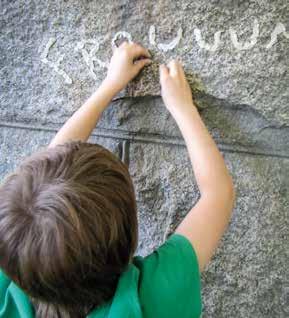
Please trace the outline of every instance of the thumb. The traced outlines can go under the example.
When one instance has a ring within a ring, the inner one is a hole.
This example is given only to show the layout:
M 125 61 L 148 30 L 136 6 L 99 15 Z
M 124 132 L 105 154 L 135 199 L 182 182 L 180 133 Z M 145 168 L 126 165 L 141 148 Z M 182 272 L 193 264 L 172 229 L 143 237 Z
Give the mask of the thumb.
M 152 64 L 150 63 L 152 62 L 151 59 L 147 58 L 143 58 L 145 59 L 140 59 L 135 61 L 134 63 L 138 71 L 139 71 L 146 65 Z

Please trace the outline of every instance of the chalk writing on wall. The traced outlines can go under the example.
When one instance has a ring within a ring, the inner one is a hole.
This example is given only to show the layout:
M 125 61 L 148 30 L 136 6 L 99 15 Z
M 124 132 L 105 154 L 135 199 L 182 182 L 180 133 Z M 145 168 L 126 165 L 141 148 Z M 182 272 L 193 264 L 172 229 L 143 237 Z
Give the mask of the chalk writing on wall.
M 90 76 L 96 80 L 97 76 L 95 68 L 95 63 L 100 68 L 107 68 L 110 62 L 106 61 L 103 61 L 97 56 L 100 46 L 99 40 L 93 39 L 86 39 L 78 42 L 76 46 L 75 50 L 81 54 L 84 61 L 88 68 Z M 41 55 L 41 61 L 52 69 L 63 78 L 66 84 L 72 84 L 72 80 L 64 70 L 60 68 L 60 65 L 63 60 L 65 55 L 60 55 L 55 63 L 48 59 L 50 49 L 56 44 L 56 38 L 50 38 Z M 254 19 L 252 33 L 248 42 L 240 43 L 237 33 L 234 28 L 229 28 L 228 32 L 233 46 L 235 50 L 239 51 L 252 49 L 257 44 L 259 35 L 259 24 L 257 19 Z M 159 51 L 167 52 L 176 48 L 179 44 L 183 35 L 183 31 L 181 27 L 177 30 L 176 36 L 168 43 L 161 43 L 156 40 L 156 27 L 152 24 L 149 28 L 149 45 Z M 224 31 L 216 31 L 214 34 L 214 38 L 213 43 L 209 43 L 205 42 L 202 35 L 202 31 L 198 28 L 194 28 L 194 37 L 199 48 L 212 52 L 217 51 L 221 44 L 221 37 Z M 284 24 L 278 22 L 272 32 L 270 41 L 265 45 L 265 49 L 267 50 L 273 47 L 277 42 L 281 34 L 287 39 L 289 39 L 289 35 Z M 119 39 L 124 38 L 129 42 L 133 41 L 130 33 L 125 31 L 118 31 L 113 37 L 111 43 L 112 49 L 114 49 L 118 46 L 117 43 Z
M 285 28 L 284 24 L 278 22 L 275 28 L 271 34 L 271 38 L 270 42 L 266 45 L 266 48 L 269 49 L 277 42 L 277 39 L 278 35 L 283 34 L 288 40 L 289 38 L 289 33 L 286 32 L 286 28 Z
M 93 79 L 97 80 L 97 77 L 94 69 L 95 69 L 94 63 L 96 62 L 97 63 L 99 67 L 106 68 L 108 67 L 108 63 L 106 62 L 101 61 L 96 55 L 99 49 L 99 45 L 100 45 L 98 41 L 94 39 L 90 39 L 86 40 L 83 40 L 77 43 L 77 45 L 75 49 L 76 51 L 80 51 L 85 62 Z M 89 45 L 93 47 L 89 49 L 87 46 Z
M 231 40 L 234 46 L 237 50 L 247 50 L 252 48 L 257 42 L 259 35 L 259 24 L 257 19 L 254 19 L 253 29 L 253 33 L 252 33 L 250 42 L 246 42 L 242 44 L 238 42 L 238 37 L 236 32 L 233 28 L 229 28 L 229 32 L 230 34 Z
M 51 62 L 53 61 L 48 60 L 48 56 L 50 48 L 56 43 L 56 39 L 54 38 L 50 38 L 44 49 L 43 53 L 41 55 L 41 61 L 45 64 L 46 64 L 51 68 L 58 74 L 64 78 L 66 84 L 72 84 L 72 80 L 67 74 L 64 70 L 60 69 L 60 64 L 63 60 L 65 55 L 60 55 L 60 56 L 56 62 Z
M 156 41 L 156 29 L 154 25 L 151 25 L 149 31 L 149 41 L 151 45 L 156 47 L 162 51 L 166 52 L 170 50 L 173 50 L 179 43 L 182 37 L 182 32 L 183 32 L 182 28 L 179 28 L 177 32 L 177 35 L 171 42 L 167 43 L 161 43 L 157 44 Z
M 201 30 L 197 28 L 195 28 L 194 31 L 194 36 L 195 34 L 196 41 L 200 48 L 204 49 L 208 51 L 212 51 L 213 52 L 217 50 L 221 42 L 221 33 L 223 32 L 219 31 L 215 32 L 214 37 L 214 42 L 213 44 L 209 44 L 204 41 L 202 37 Z

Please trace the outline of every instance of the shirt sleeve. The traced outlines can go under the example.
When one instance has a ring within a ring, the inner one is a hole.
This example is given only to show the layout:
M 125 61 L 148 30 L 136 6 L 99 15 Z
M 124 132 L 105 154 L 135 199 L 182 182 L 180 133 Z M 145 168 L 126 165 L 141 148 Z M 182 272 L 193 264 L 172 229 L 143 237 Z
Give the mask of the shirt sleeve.
M 30 318 L 34 317 L 33 309 L 30 303 L 28 298 L 17 285 L 12 282 L 4 273 L 0 268 L 0 318 Z
M 161 318 L 179 317 L 186 318 L 196 318 L 200 317 L 202 308 L 200 275 L 197 257 L 194 249 L 191 243 L 185 236 L 178 234 L 172 234 L 169 239 L 156 250 L 145 258 L 138 256 L 136 258 L 136 266 L 140 268 L 139 295 L 144 318 L 156 317 Z

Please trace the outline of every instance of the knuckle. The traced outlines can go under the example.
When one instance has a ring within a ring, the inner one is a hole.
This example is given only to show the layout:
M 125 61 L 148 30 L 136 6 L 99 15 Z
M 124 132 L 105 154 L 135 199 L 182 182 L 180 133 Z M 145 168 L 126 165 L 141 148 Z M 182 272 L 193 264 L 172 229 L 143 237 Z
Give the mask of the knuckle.
M 123 41 L 119 47 L 122 48 L 126 47 L 128 43 L 127 43 L 126 39 L 125 41 Z
M 134 42 L 133 47 L 138 50 L 142 50 L 144 48 L 138 43 Z

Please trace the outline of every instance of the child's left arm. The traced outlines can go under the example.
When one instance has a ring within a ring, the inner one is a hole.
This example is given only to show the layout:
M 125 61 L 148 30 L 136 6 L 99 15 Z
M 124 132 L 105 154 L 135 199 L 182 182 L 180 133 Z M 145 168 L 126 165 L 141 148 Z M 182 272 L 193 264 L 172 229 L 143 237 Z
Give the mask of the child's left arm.
M 108 71 L 106 77 L 98 88 L 76 112 L 72 115 L 58 132 L 49 145 L 51 147 L 63 143 L 67 141 L 76 140 L 86 141 L 97 123 L 102 113 L 109 104 L 115 94 L 116 94 L 126 86 L 140 71 L 147 64 L 151 63 L 150 54 L 147 49 L 133 42 L 129 43 L 125 41 L 119 47 L 115 49 L 109 65 Z M 142 59 L 138 59 L 141 57 L 145 57 Z

